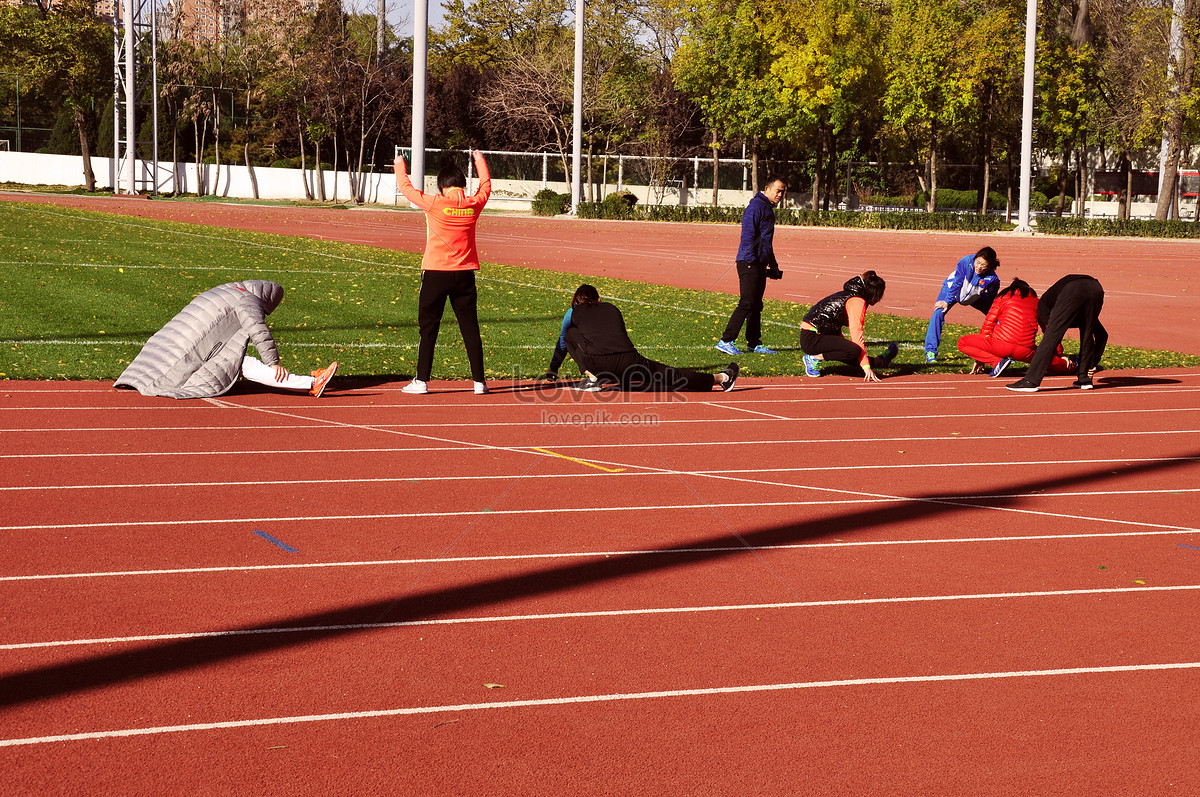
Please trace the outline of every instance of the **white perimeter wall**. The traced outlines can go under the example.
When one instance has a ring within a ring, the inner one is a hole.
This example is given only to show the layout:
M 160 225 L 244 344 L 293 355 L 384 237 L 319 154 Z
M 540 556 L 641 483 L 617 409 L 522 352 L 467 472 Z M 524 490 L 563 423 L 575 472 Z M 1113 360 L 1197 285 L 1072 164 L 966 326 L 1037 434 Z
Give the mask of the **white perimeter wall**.
M 226 198 L 253 199 L 256 181 L 259 199 L 302 200 L 306 198 L 304 180 L 308 182 L 314 198 L 319 198 L 318 179 L 323 181 L 326 201 L 351 202 L 350 175 L 346 172 L 323 172 L 320 178 L 314 170 L 285 169 L 226 164 L 220 166 L 189 163 L 170 164 L 160 163 L 157 176 L 159 193 L 200 193 Z M 0 151 L 0 181 L 31 185 L 84 186 L 81 157 L 73 156 Z M 534 195 L 544 187 L 567 194 L 571 188 L 564 182 L 519 181 L 493 179 L 493 194 L 488 206 L 498 209 L 527 209 Z M 640 204 L 679 205 L 707 205 L 711 203 L 711 189 L 688 189 L 683 195 L 675 186 L 653 189 L 643 186 L 621 186 L 637 196 Z M 393 173 L 364 174 L 359 201 L 373 204 L 408 205 L 396 192 Z M 111 188 L 117 180 L 113 158 L 93 157 L 92 162 L 97 188 Z M 1117 202 L 1086 202 L 1086 216 L 1116 217 Z M 720 204 L 743 207 L 752 195 L 750 191 L 721 190 Z M 141 193 L 150 193 L 152 184 L 149 165 L 139 161 L 135 184 Z M 1131 213 L 1136 218 L 1153 218 L 1156 204 L 1148 202 L 1134 202 Z M 788 207 L 807 207 L 807 197 L 789 195 Z M 595 196 L 597 200 L 619 187 L 612 183 L 596 188 Z M 1185 204 L 1180 208 L 1183 219 L 1193 218 L 1195 204 Z M 427 178 L 427 190 L 432 190 L 431 178 Z

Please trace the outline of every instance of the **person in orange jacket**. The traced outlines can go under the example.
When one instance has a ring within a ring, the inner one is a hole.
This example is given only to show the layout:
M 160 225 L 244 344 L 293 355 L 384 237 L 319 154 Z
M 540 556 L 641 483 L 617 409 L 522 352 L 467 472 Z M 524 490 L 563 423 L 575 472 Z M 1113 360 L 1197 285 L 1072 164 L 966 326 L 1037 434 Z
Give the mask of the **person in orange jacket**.
M 479 181 L 476 191 L 470 197 L 466 193 L 466 177 L 461 168 L 451 162 L 443 166 L 437 174 L 438 194 L 427 195 L 412 185 L 403 156 L 397 156 L 394 162 L 398 190 L 414 206 L 424 210 L 427 228 L 427 240 L 423 257 L 418 317 L 419 343 L 415 378 L 401 389 L 405 393 L 423 394 L 428 392 L 427 383 L 431 375 L 435 345 L 447 298 L 456 316 L 466 349 L 476 395 L 488 394 L 483 361 L 483 351 L 477 313 L 477 295 L 475 273 L 480 267 L 475 235 L 477 221 L 491 194 L 490 173 L 482 152 L 473 149 L 472 154 Z
M 1013 361 L 1030 362 L 1036 350 L 1036 337 L 1039 329 L 1037 292 L 1022 279 L 1014 279 L 1007 288 L 1000 291 L 990 308 L 979 332 L 962 336 L 957 342 L 958 349 L 976 362 L 971 373 L 976 373 L 981 367 L 989 369 L 991 378 L 999 377 Z M 1063 354 L 1060 346 L 1050 366 L 1054 373 L 1069 373 L 1074 366 Z

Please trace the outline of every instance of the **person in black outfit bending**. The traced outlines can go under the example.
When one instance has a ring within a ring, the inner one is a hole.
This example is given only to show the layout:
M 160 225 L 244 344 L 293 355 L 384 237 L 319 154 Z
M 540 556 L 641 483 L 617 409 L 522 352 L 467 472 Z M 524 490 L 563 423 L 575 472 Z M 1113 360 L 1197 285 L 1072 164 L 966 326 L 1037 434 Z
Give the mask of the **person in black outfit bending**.
M 1103 355 L 1108 339 L 1107 331 L 1099 320 L 1104 294 L 1101 284 L 1092 276 L 1075 274 L 1063 277 L 1043 293 L 1038 303 L 1038 319 L 1045 329 L 1025 377 L 1005 387 L 1020 392 L 1036 392 L 1057 352 L 1066 331 L 1071 328 L 1080 329 L 1080 349 L 1077 368 L 1077 377 L 1071 386 L 1082 389 L 1093 389 L 1092 377 Z
M 735 361 L 717 374 L 703 373 L 681 368 L 675 368 L 649 359 L 639 354 L 630 339 L 620 310 L 610 303 L 602 302 L 595 287 L 584 283 L 577 289 L 572 300 L 571 320 L 565 334 L 566 349 L 584 373 L 585 379 L 576 389 L 588 391 L 601 391 L 603 381 L 614 381 L 624 390 L 675 391 L 707 391 L 717 384 L 725 391 L 732 390 L 740 369 Z

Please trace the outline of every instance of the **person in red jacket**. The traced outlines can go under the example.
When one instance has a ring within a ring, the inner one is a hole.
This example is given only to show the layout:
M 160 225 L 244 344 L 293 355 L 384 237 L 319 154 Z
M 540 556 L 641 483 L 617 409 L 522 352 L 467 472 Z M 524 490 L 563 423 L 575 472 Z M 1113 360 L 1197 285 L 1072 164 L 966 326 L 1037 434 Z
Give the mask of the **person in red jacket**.
M 397 156 L 394 165 L 398 189 L 410 203 L 424 211 L 427 227 L 427 240 L 423 257 L 418 316 L 419 343 L 415 378 L 401 390 L 406 393 L 425 394 L 432 370 L 434 349 L 447 298 L 454 310 L 465 346 L 476 394 L 488 394 L 483 361 L 483 351 L 477 313 L 477 297 L 475 273 L 480 267 L 475 235 L 477 221 L 491 194 L 490 174 L 482 152 L 476 150 L 472 153 L 479 180 L 477 190 L 470 197 L 465 193 L 466 177 L 461 168 L 451 162 L 443 166 L 437 176 L 438 194 L 427 195 L 412 185 L 403 156 Z
M 958 349 L 976 362 L 971 372 L 975 374 L 981 365 L 990 369 L 990 377 L 999 377 L 1013 361 L 1029 362 L 1034 355 L 1039 324 L 1037 310 L 1039 297 L 1029 284 L 1019 279 L 1014 279 L 1009 286 L 1000 292 L 989 310 L 979 333 L 964 335 L 957 342 Z M 1060 347 L 1051 364 L 1052 371 L 1065 374 L 1074 368 L 1063 355 Z

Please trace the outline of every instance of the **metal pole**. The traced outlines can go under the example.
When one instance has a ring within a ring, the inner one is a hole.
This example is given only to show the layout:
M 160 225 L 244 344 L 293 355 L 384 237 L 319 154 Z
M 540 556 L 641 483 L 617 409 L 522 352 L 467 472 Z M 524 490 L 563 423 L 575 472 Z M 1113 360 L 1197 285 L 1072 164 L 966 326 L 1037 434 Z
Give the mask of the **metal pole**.
M 1033 107 L 1034 105 L 1034 71 L 1036 42 L 1037 0 L 1027 0 L 1026 36 L 1024 70 L 1024 90 L 1022 112 L 1022 132 L 1020 189 L 1017 232 L 1031 232 L 1030 214 Z
M 575 19 L 575 55 L 573 141 L 573 161 L 571 181 L 572 196 L 571 203 L 571 214 L 575 216 L 577 212 L 581 189 L 582 131 L 583 103 L 582 83 L 583 71 L 583 44 L 585 9 L 585 0 L 576 0 Z
M 157 61 L 157 12 L 155 3 L 151 2 L 150 6 L 151 12 L 151 49 L 152 91 L 153 137 L 153 169 L 152 188 L 154 196 L 158 196 L 159 174 L 158 82 Z
M 124 87 L 126 103 L 125 110 L 125 130 L 126 144 L 125 157 L 122 163 L 122 182 L 125 194 L 131 195 L 136 194 L 135 183 L 136 135 L 136 58 L 133 11 L 133 0 L 124 0 L 123 8 L 125 13 L 124 26 L 125 66 Z
M 426 86 L 428 39 L 428 0 L 414 0 L 414 18 L 413 90 L 411 144 L 412 148 L 410 173 L 414 187 L 423 192 L 425 180 L 425 132 Z

